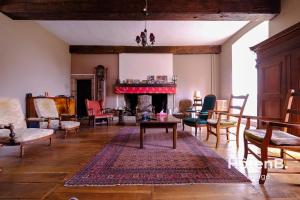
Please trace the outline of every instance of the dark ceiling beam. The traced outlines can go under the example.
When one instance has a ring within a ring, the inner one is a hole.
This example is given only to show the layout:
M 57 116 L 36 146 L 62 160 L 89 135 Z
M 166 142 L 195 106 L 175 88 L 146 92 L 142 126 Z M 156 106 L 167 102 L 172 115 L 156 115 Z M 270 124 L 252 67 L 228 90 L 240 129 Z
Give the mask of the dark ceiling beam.
M 144 20 L 145 18 L 141 11 L 144 6 L 144 0 L 29 0 L 0 0 L 0 11 L 15 20 Z M 280 13 L 280 0 L 148 0 L 148 9 L 150 14 L 147 19 L 152 20 L 242 20 L 269 19 Z
M 221 53 L 221 46 L 219 45 L 205 46 L 155 46 L 149 47 L 127 46 L 97 46 L 75 45 L 71 45 L 69 49 L 70 53 L 77 54 L 109 54 L 130 53 L 162 53 L 183 54 L 217 54 Z

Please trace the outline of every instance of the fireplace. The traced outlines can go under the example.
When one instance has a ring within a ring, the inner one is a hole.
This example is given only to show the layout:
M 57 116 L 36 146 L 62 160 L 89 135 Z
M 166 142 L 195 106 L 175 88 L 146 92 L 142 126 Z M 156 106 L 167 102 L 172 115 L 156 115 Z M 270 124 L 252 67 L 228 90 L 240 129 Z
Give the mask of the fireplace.
M 145 95 L 150 95 L 152 98 L 152 105 L 153 105 L 155 109 L 155 113 L 158 113 L 162 111 L 167 112 L 168 104 L 168 95 L 166 94 L 147 94 Z M 135 111 L 137 104 L 138 100 L 138 96 L 142 94 L 125 94 L 124 97 L 126 109 L 127 107 L 129 112 L 128 114 L 133 115 L 135 115 Z

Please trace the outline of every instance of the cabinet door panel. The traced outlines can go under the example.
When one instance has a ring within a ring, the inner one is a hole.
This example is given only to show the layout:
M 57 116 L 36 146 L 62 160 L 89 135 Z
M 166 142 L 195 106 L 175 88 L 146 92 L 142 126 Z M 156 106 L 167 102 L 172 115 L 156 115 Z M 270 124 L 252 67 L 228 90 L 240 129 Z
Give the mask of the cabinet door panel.
M 258 75 L 258 105 L 259 115 L 280 118 L 282 115 L 282 108 L 284 100 L 286 94 L 285 90 L 286 76 L 286 71 L 285 67 L 286 63 L 285 59 L 282 55 L 282 57 L 277 57 L 272 59 L 266 60 L 262 63 L 259 64 Z
M 300 90 L 300 48 L 294 51 L 293 52 L 291 56 L 291 63 L 290 84 L 290 88 L 297 90 Z M 297 96 L 294 100 L 293 107 L 292 109 L 300 110 L 300 98 L 298 97 Z M 300 123 L 300 116 L 294 115 L 291 117 L 291 121 L 294 122 Z

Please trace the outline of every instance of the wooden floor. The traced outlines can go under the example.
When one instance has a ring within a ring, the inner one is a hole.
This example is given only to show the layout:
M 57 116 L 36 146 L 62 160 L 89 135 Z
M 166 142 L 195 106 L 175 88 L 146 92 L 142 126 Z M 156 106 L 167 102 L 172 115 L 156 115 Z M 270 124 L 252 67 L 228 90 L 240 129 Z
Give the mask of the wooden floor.
M 130 186 L 98 187 L 63 187 L 64 181 L 81 169 L 101 148 L 112 139 L 121 127 L 112 125 L 108 127 L 102 126 L 95 128 L 82 128 L 78 136 L 70 135 L 67 139 L 63 139 L 62 134 L 58 133 L 51 147 L 47 146 L 47 142 L 42 141 L 36 144 L 25 147 L 25 155 L 23 159 L 18 158 L 19 151 L 18 147 L 4 147 L 0 149 L 0 166 L 3 170 L 0 173 L 0 199 L 68 199 L 72 197 L 76 197 L 80 200 L 91 199 L 107 199 L 111 200 L 118 199 L 169 199 L 173 200 L 192 199 L 201 199 L 218 200 L 222 199 L 231 200 L 245 199 L 245 200 L 274 199 L 278 200 L 289 199 L 300 199 L 300 175 L 274 174 L 269 175 L 265 185 L 263 186 L 258 185 L 259 170 L 253 167 L 244 168 L 241 162 L 237 168 L 251 179 L 252 183 L 242 184 L 208 184 L 157 186 Z M 236 150 L 234 141 L 227 143 L 224 137 L 217 151 L 222 157 L 242 160 L 243 148 Z M 210 141 L 205 143 L 213 149 L 215 139 L 212 135 Z M 251 155 L 248 163 L 253 164 L 255 160 Z M 197 138 L 202 140 L 205 136 L 203 128 L 201 136 Z M 297 163 L 291 163 L 291 165 L 300 165 Z

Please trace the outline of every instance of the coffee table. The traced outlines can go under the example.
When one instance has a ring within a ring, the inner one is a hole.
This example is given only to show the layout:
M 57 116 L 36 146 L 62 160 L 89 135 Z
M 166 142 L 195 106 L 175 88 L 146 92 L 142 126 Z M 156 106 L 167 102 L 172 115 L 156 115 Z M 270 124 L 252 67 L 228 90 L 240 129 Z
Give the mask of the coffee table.
M 143 142 L 144 144 L 144 136 L 146 128 L 166 128 L 167 133 L 168 132 L 168 128 L 172 128 L 173 130 L 173 149 L 176 149 L 177 131 L 177 124 L 180 123 L 180 120 L 172 116 L 155 116 L 155 119 L 154 119 L 143 121 L 140 122 L 140 148 L 142 148 L 144 147 Z

